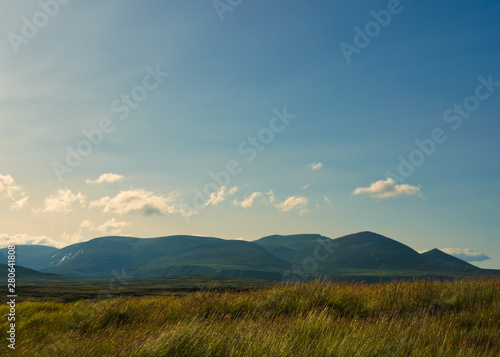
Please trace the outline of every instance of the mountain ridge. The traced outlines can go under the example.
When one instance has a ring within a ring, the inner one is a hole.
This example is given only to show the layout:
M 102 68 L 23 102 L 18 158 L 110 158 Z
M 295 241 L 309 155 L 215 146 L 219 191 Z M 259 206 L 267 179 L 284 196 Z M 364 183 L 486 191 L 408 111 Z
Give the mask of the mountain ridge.
M 69 277 L 92 279 L 112 278 L 117 271 L 125 270 L 130 277 L 143 278 L 191 275 L 200 275 L 218 277 L 239 277 L 272 280 L 282 280 L 291 274 L 300 279 L 310 279 L 318 277 L 339 278 L 385 277 L 432 276 L 474 276 L 500 273 L 495 270 L 484 270 L 441 251 L 431 250 L 421 254 L 406 245 L 395 240 L 373 232 L 363 231 L 333 239 L 317 234 L 271 235 L 254 241 L 228 240 L 219 238 L 179 235 L 151 238 L 124 237 L 116 236 L 101 237 L 75 244 L 31 258 L 26 267 L 42 272 L 58 274 Z

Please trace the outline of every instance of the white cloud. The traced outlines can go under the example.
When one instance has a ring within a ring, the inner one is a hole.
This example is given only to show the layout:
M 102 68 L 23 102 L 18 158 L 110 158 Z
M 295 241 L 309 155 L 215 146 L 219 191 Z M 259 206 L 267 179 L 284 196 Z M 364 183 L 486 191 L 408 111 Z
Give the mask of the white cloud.
M 45 197 L 45 202 L 43 212 L 58 212 L 67 213 L 72 211 L 77 204 L 84 205 L 87 197 L 80 192 L 75 194 L 69 189 L 59 189 L 57 193 L 46 198 Z
M 325 197 L 323 198 L 326 203 L 331 207 L 329 208 L 332 208 L 334 213 L 337 213 L 337 211 L 333 204 L 333 203 L 327 196 L 323 196 Z
M 259 197 L 261 197 L 264 195 L 260 192 L 255 192 L 250 195 L 251 196 L 246 197 L 243 201 L 239 202 L 235 199 L 233 202 L 234 205 L 238 205 L 244 208 L 248 208 L 253 206 L 255 199 Z
M 232 195 L 238 191 L 238 187 L 236 186 L 235 186 L 228 190 L 225 186 L 221 186 L 218 192 L 215 192 L 211 193 L 210 197 L 206 203 L 205 206 L 214 205 L 214 206 L 224 201 L 227 197 Z
M 13 178 L 9 175 L 4 175 L 0 174 L 0 199 L 3 197 L 7 198 L 12 201 L 11 209 L 15 210 L 19 210 L 23 208 L 28 202 L 29 198 L 23 191 L 21 187 L 16 184 Z
M 381 199 L 400 196 L 403 195 L 411 195 L 420 194 L 421 191 L 419 187 L 413 186 L 406 184 L 397 185 L 393 178 L 388 178 L 386 181 L 382 180 L 372 183 L 370 187 L 362 188 L 357 188 L 353 191 L 352 195 L 368 194 L 372 197 Z
M 119 235 L 123 229 L 131 225 L 127 222 L 121 221 L 117 221 L 113 218 L 100 225 L 97 225 L 92 222 L 88 220 L 82 221 L 76 232 L 72 234 L 63 233 L 61 237 L 64 242 L 63 245 L 64 246 L 77 243 L 86 240 L 83 235 L 84 231 L 93 232 L 97 232 L 102 235 Z M 86 236 L 90 235 L 87 232 Z
M 124 228 L 130 227 L 130 222 L 121 221 L 117 221 L 113 218 L 100 225 L 96 225 L 89 220 L 85 220 L 81 223 L 80 228 L 98 232 L 102 234 L 109 235 L 107 234 L 114 235 L 120 235 Z
M 268 200 L 272 203 L 274 203 L 276 201 L 276 197 L 273 191 L 271 190 L 265 194 L 268 196 Z
M 292 196 L 287 199 L 283 202 L 275 205 L 275 206 L 279 211 L 283 212 L 287 212 L 293 210 L 293 209 L 298 207 L 302 208 L 308 204 L 308 201 L 306 197 L 296 196 Z
M 127 214 L 138 213 L 146 215 L 163 215 L 181 213 L 182 211 L 178 206 L 176 202 L 177 194 L 174 193 L 167 197 L 155 194 L 156 193 L 140 189 L 134 190 L 122 191 L 112 198 L 108 196 L 92 202 L 89 204 L 89 208 L 103 208 L 103 212 L 110 212 L 124 215 Z
M 453 256 L 468 262 L 480 262 L 491 259 L 491 258 L 486 255 L 483 253 L 477 252 L 470 249 L 448 248 L 442 248 L 444 249 L 439 249 L 442 251 Z
M 29 201 L 29 197 L 27 196 L 24 197 L 16 201 L 12 204 L 11 209 L 15 210 L 19 210 L 23 208 L 27 203 Z
M 61 243 L 54 240 L 50 237 L 42 235 L 43 236 L 31 236 L 27 234 L 15 234 L 17 235 L 0 234 L 0 247 L 4 247 L 15 244 L 20 245 L 46 245 L 56 247 L 61 247 Z
M 4 175 L 0 174 L 0 194 L 2 194 L 11 199 L 15 199 L 19 192 L 23 191 L 22 190 L 20 186 L 16 185 L 14 179 L 9 175 Z
M 71 235 L 64 232 L 61 237 L 64 242 L 63 246 L 65 246 L 77 243 L 84 241 L 84 239 L 81 233 L 81 229 L 79 229 L 76 233 L 72 234 Z
M 312 187 L 312 183 L 310 183 L 300 188 L 300 190 L 305 190 L 309 188 L 311 185 Z
M 313 171 L 321 169 L 323 166 L 324 165 L 320 162 L 318 163 L 311 163 L 311 164 L 307 166 L 310 167 Z
M 303 216 L 311 212 L 311 210 L 307 209 L 301 209 L 299 213 L 301 217 L 302 216 Z
M 112 183 L 124 180 L 124 176 L 111 173 L 105 173 L 100 176 L 97 180 L 93 180 L 87 179 L 86 182 L 88 184 L 95 184 L 108 183 Z

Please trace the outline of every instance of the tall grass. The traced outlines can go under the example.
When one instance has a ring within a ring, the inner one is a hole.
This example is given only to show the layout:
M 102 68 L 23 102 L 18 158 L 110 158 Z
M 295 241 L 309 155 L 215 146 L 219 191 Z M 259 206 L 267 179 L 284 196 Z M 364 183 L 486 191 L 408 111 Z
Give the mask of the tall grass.
M 27 301 L 17 305 L 17 349 L 12 355 L 27 356 L 270 356 L 500 356 L 500 278 L 446 282 L 397 282 L 373 284 L 325 282 L 296 283 L 255 289 L 249 292 L 226 292 L 200 291 L 183 297 L 167 296 L 163 297 L 119 298 L 95 302 L 85 301 L 66 303 Z M 1 307 L 3 330 L 7 329 L 7 305 Z M 6 340 L 0 348 L 7 351 Z

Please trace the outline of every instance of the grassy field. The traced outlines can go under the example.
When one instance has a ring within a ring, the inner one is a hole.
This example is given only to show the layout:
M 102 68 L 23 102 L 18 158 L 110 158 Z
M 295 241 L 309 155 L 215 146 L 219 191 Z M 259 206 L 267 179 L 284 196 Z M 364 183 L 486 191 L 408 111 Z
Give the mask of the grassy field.
M 70 278 L 70 281 L 54 279 L 43 281 L 36 281 L 32 278 L 28 279 L 21 277 L 17 290 L 18 297 L 17 302 L 28 300 L 60 302 L 71 302 L 86 299 L 99 299 L 131 296 L 132 297 L 169 295 L 183 295 L 195 292 L 202 289 L 216 291 L 224 290 L 233 291 L 245 291 L 257 287 L 275 284 L 265 280 L 224 277 L 180 276 L 178 277 L 169 277 L 119 280 L 115 279 L 105 279 L 87 280 Z
M 500 356 L 500 278 L 449 281 L 447 282 L 396 282 L 372 284 L 325 282 L 282 284 L 243 291 L 202 290 L 178 296 L 122 297 L 98 300 L 83 300 L 65 303 L 50 301 L 29 300 L 17 304 L 17 342 L 15 351 L 8 350 L 5 338 L 0 349 L 0 355 L 34 356 L 325 356 Z M 7 330 L 8 306 L 4 303 L 0 309 L 2 316 L 2 332 Z

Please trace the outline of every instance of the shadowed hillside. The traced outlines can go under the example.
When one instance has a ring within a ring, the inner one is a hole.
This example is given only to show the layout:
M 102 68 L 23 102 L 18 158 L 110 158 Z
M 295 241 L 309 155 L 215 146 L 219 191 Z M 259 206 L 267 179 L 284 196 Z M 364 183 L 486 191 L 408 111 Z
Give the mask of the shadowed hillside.
M 68 246 L 58 250 L 51 249 L 48 254 L 42 249 L 33 248 L 29 259 L 24 260 L 28 267 L 44 272 L 79 278 L 102 279 L 113 278 L 117 271 L 125 270 L 130 277 L 141 278 L 192 275 L 220 277 L 239 277 L 280 281 L 284 279 L 312 279 L 319 276 L 357 280 L 375 281 L 382 279 L 422 277 L 453 278 L 457 277 L 494 275 L 500 272 L 493 270 L 483 270 L 438 250 L 434 250 L 421 254 L 400 242 L 372 232 L 361 232 L 334 239 L 315 234 L 302 234 L 286 236 L 276 235 L 268 236 L 252 242 L 193 236 L 174 236 L 145 239 L 129 237 L 104 237 Z

